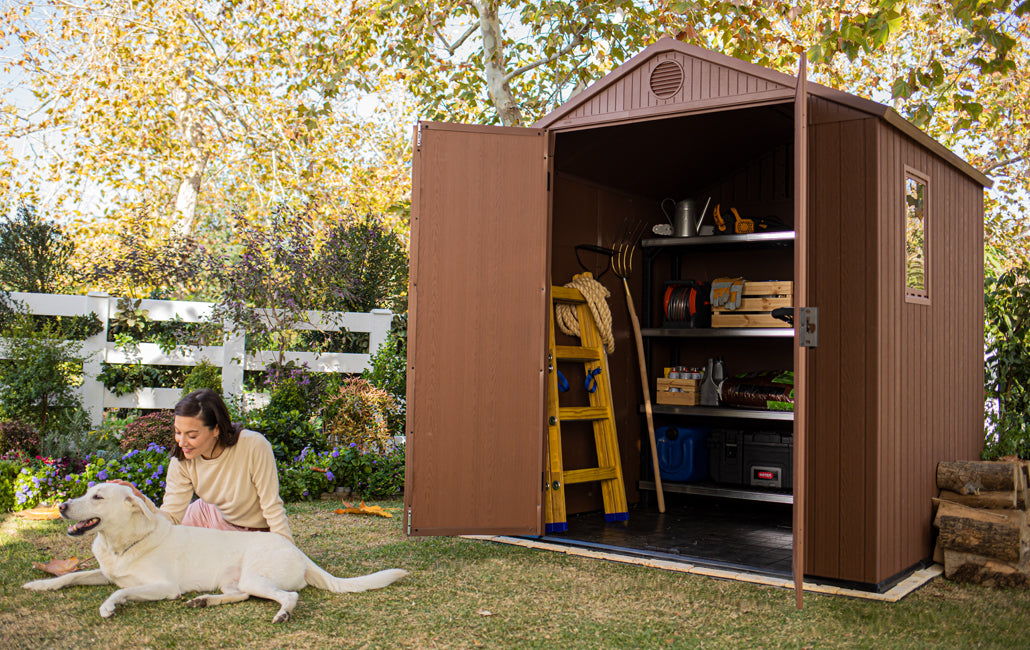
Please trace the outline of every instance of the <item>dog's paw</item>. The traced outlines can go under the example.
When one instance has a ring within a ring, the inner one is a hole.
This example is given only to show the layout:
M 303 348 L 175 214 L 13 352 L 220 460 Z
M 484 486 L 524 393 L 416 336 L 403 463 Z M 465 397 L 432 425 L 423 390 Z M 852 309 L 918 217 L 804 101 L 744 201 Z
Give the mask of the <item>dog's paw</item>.
M 208 598 L 205 596 L 201 596 L 192 599 L 186 602 L 186 607 L 197 608 L 202 608 L 208 606 Z
M 280 610 L 273 619 L 272 623 L 284 623 L 289 621 L 291 617 L 290 611 Z
M 110 603 L 109 601 L 106 601 L 100 606 L 99 611 L 100 615 L 104 618 L 109 618 L 113 616 L 116 608 L 114 604 Z
M 41 579 L 28 582 L 21 586 L 25 589 L 39 591 L 43 591 L 52 590 L 56 588 L 52 583 L 50 579 Z

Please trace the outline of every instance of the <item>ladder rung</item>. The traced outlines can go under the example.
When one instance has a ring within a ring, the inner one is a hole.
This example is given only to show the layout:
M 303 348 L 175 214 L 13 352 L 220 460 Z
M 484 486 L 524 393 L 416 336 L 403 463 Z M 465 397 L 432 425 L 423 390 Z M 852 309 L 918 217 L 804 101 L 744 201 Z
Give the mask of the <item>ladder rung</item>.
M 577 346 L 555 346 L 555 356 L 558 360 L 569 361 L 598 361 L 601 359 L 600 350 L 596 348 Z
M 579 289 L 573 287 L 555 286 L 551 286 L 551 295 L 553 303 L 554 302 L 584 303 L 585 299 Z
M 563 473 L 563 479 L 566 484 L 572 484 L 596 481 L 610 480 L 618 478 L 614 467 L 599 467 L 565 471 Z
M 560 407 L 558 410 L 558 416 L 560 421 L 582 421 L 607 419 L 610 413 L 606 407 Z

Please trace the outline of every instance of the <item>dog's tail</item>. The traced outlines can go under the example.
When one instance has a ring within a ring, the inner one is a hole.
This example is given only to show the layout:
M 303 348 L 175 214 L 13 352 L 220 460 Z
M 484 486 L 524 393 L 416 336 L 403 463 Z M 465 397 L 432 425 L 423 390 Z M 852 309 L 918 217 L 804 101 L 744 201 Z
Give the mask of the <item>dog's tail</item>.
M 332 575 L 319 567 L 314 562 L 310 561 L 305 571 L 305 580 L 309 585 L 335 593 L 349 593 L 360 592 L 385 587 L 407 575 L 409 573 L 401 569 L 389 569 L 376 572 L 371 574 L 349 578 L 340 578 Z

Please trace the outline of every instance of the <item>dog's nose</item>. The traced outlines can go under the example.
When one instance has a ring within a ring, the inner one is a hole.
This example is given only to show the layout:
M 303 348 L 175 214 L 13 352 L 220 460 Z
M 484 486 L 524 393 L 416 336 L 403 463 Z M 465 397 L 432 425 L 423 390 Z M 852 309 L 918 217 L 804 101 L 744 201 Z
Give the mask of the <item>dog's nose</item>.
M 63 502 L 58 505 L 58 508 L 59 512 L 63 514 L 66 510 L 68 506 L 68 502 Z

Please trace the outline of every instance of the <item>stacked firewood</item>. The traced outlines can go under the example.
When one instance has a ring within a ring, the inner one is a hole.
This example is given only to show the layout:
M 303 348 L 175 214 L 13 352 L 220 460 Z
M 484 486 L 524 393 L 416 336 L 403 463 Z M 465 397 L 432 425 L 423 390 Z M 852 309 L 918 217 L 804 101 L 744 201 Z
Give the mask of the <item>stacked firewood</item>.
M 939 530 L 933 559 L 944 565 L 946 578 L 1001 587 L 1030 587 L 1030 528 L 1028 524 L 1028 463 L 1017 458 L 1008 458 L 998 461 L 944 462 L 938 464 L 936 478 L 941 495 L 933 500 L 935 527 Z

